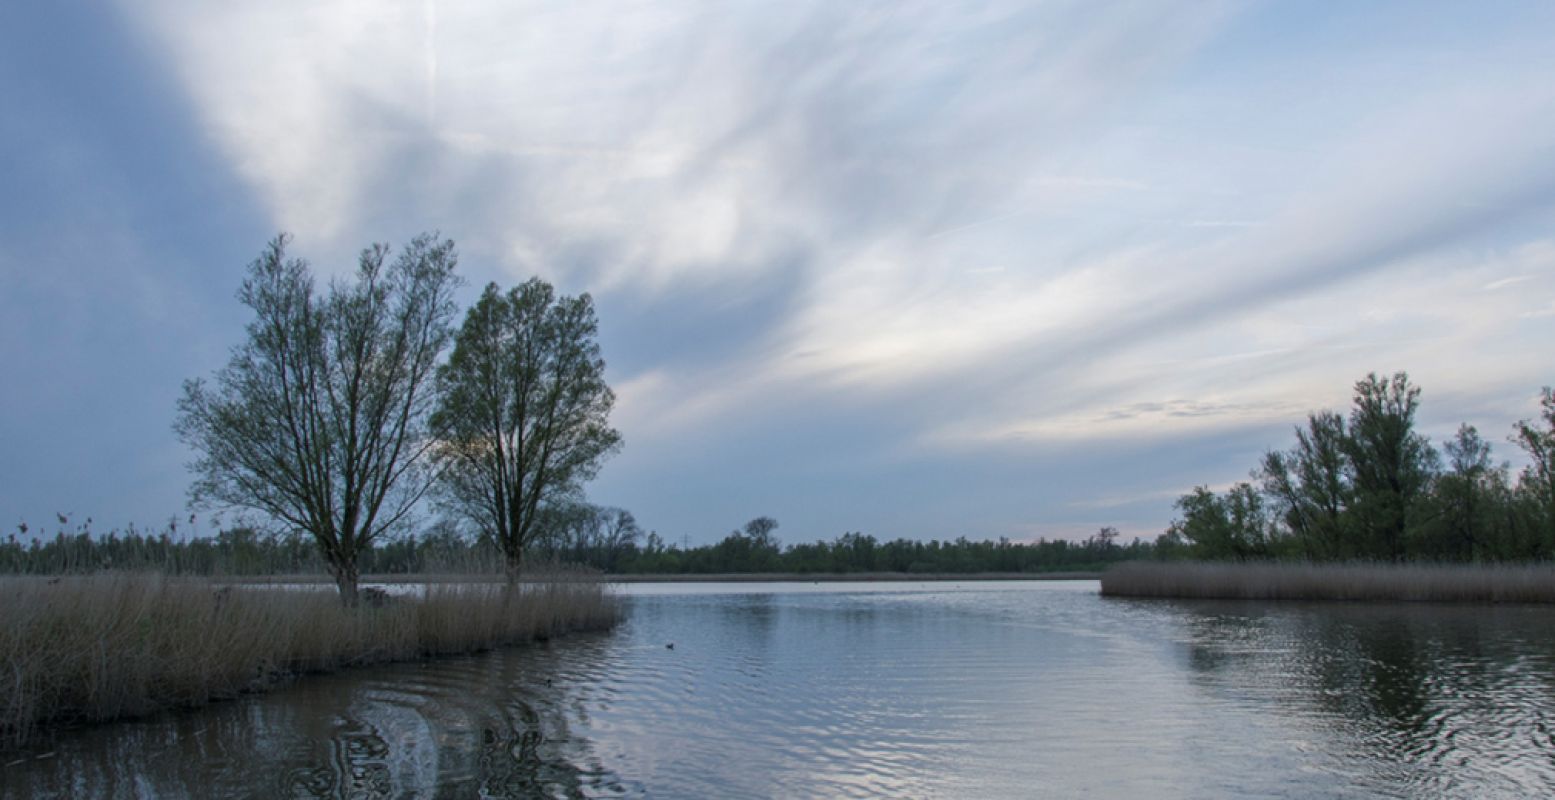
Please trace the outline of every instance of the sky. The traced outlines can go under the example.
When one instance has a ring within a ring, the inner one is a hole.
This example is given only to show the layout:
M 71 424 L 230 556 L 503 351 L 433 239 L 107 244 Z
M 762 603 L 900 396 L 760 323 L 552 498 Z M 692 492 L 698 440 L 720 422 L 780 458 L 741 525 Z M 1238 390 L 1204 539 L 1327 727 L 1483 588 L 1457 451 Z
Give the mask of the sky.
M 1538 391 L 1555 373 L 1555 4 L 1543 2 L 631 2 L 65 1 L 0 6 L 0 519 L 53 531 L 57 512 L 100 531 L 185 518 L 189 454 L 171 428 L 182 381 L 215 373 L 242 338 L 246 310 L 234 297 L 246 266 L 282 230 L 321 277 L 348 273 L 360 248 L 436 230 L 458 242 L 466 303 L 490 280 L 507 287 L 534 275 L 594 298 L 624 447 L 588 488 L 591 501 L 632 509 L 640 523 L 672 542 L 709 543 L 758 514 L 778 518 L 783 541 L 811 541 L 857 530 L 883 538 L 1083 538 L 1105 524 L 1147 539 L 1161 533 L 1184 491 L 1244 480 L 1265 450 L 1289 447 L 1307 412 L 1346 408 L 1356 379 L 1405 369 L 1423 390 L 1419 429 L 1439 444 L 1467 421 L 1517 467 L 1512 423 L 1536 416 Z

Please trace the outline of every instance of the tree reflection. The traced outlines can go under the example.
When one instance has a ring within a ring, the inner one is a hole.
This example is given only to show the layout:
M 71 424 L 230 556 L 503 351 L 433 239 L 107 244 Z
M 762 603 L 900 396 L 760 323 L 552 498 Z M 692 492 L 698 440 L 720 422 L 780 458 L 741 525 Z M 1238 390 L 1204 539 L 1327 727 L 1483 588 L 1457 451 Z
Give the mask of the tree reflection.
M 1555 664 L 1555 646 L 1547 635 L 1555 612 L 1545 608 L 1387 604 L 1265 604 L 1230 602 L 1177 603 L 1186 625 L 1186 659 L 1196 686 L 1207 693 L 1252 701 L 1262 710 L 1306 723 L 1336 739 L 1361 775 L 1389 774 L 1424 792 L 1465 785 L 1493 785 L 1521 780 L 1519 771 L 1505 769 L 1511 760 L 1545 780 L 1555 777 L 1555 763 L 1527 743 L 1548 740 L 1542 719 L 1555 698 L 1551 666 Z
M 288 689 L 205 708 L 61 733 L 39 751 L 12 755 L 10 766 L 0 772 L 0 797 L 53 796 L 128 797 L 144 796 L 387 797 L 579 797 L 618 790 L 618 779 L 601 768 L 587 740 L 572 735 L 573 717 L 584 705 L 577 696 L 604 654 L 601 641 L 578 637 L 563 647 L 528 647 L 433 662 L 395 665 L 306 678 Z

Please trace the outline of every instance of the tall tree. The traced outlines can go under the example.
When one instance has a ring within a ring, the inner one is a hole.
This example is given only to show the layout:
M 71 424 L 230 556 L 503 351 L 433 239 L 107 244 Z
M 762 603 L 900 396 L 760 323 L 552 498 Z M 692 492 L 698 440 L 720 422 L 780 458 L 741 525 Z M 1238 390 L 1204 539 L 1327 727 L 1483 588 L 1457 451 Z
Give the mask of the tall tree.
M 496 542 L 504 554 L 509 582 L 518 580 L 524 549 L 538 530 L 537 521 L 547 506 L 574 498 L 620 443 L 620 434 L 607 423 L 615 397 L 603 378 L 605 365 L 597 341 L 597 324 L 590 296 L 558 297 L 548 282 L 534 278 L 504 293 L 494 284 L 488 285 L 458 331 L 451 357 L 438 373 L 442 399 L 433 421 L 443 437 L 436 454 L 445 471 L 439 494 L 449 507 L 469 519 Z
M 1490 444 L 1482 439 L 1473 425 L 1462 424 L 1455 436 L 1442 445 L 1447 457 L 1446 469 L 1437 478 L 1431 495 L 1436 509 L 1433 520 L 1435 533 L 1424 554 L 1440 559 L 1473 560 L 1486 555 L 1494 523 L 1493 512 L 1505 485 L 1503 474 L 1492 462 Z
M 569 561 L 573 563 L 581 563 L 595 539 L 600 523 L 596 507 L 574 494 L 544 502 L 538 509 L 531 533 L 526 541 L 525 550 L 531 558 L 538 556 L 553 562 Z
M 1547 386 L 1541 390 L 1541 419 L 1532 421 L 1525 420 L 1516 424 L 1511 440 L 1527 453 L 1530 462 L 1520 475 L 1519 490 L 1532 510 L 1538 536 L 1548 548 L 1555 549 L 1555 389 Z
M 603 508 L 598 511 L 602 522 L 600 544 L 604 557 L 603 567 L 608 571 L 614 571 L 624 555 L 635 548 L 637 542 L 642 536 L 642 531 L 631 512 L 620 508 Z
M 1428 488 L 1439 458 L 1426 439 L 1412 429 L 1419 402 L 1420 389 L 1409 382 L 1407 374 L 1399 371 L 1388 380 L 1373 373 L 1356 383 L 1345 448 L 1355 495 L 1353 509 L 1363 537 L 1364 555 L 1395 560 L 1405 556 L 1409 530 L 1417 502 Z
M 174 429 L 195 452 L 192 505 L 251 508 L 313 536 L 336 581 L 344 604 L 356 604 L 359 556 L 411 513 L 433 481 L 425 456 L 434 440 L 426 429 L 437 359 L 450 340 L 456 260 L 453 242 L 426 235 L 415 238 L 391 264 L 388 245 L 374 245 L 362 251 L 353 280 L 331 281 L 327 294 L 317 295 L 308 262 L 286 258 L 287 235 L 280 235 L 250 267 L 237 297 L 253 311 L 247 341 L 235 348 L 227 365 L 211 381 L 187 380 Z
M 1305 556 L 1321 560 L 1342 558 L 1346 550 L 1343 522 L 1351 491 L 1346 471 L 1344 419 L 1333 412 L 1325 411 L 1309 415 L 1307 428 L 1296 428 L 1297 446 L 1289 452 L 1274 451 L 1267 454 L 1256 474 Z
M 1269 555 L 1272 538 L 1271 524 L 1259 493 L 1249 483 L 1237 483 L 1222 498 L 1204 486 L 1195 487 L 1193 491 L 1180 497 L 1175 505 L 1182 517 L 1172 522 L 1168 532 L 1171 541 L 1180 541 L 1187 544 L 1195 556 L 1215 560 L 1238 560 Z

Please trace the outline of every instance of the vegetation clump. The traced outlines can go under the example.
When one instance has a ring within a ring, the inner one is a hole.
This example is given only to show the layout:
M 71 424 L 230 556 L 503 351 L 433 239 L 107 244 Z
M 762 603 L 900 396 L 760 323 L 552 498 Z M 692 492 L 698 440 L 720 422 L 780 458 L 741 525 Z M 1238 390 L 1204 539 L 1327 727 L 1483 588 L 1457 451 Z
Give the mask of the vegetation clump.
M 25 746 L 45 723 L 104 720 L 203 703 L 269 687 L 296 674 L 366 664 L 484 650 L 576 631 L 608 629 L 618 620 L 617 604 L 600 583 L 558 576 L 514 590 L 495 584 L 429 585 L 421 595 L 386 596 L 353 608 L 316 589 L 226 587 L 207 579 L 112 573 L 77 577 L 10 577 L 0 583 L 0 748 Z
M 1155 543 L 1155 560 L 1177 563 L 1129 563 L 1111 569 L 1102 578 L 1102 594 L 1151 597 L 1328 600 L 1503 602 L 1555 602 L 1555 465 L 1555 390 L 1541 390 L 1541 419 L 1516 423 L 1510 440 L 1526 452 L 1529 463 L 1514 480 L 1510 466 L 1492 461 L 1492 447 L 1467 423 L 1438 451 L 1414 427 L 1421 392 L 1402 371 L 1386 379 L 1373 373 L 1354 385 L 1354 404 L 1347 418 L 1331 410 L 1310 414 L 1290 451 L 1269 451 L 1252 474 L 1254 482 L 1240 482 L 1221 494 L 1201 486 L 1177 500 L 1180 516 Z
M 1373 374 L 1354 384 L 1354 404 L 1347 418 L 1332 411 L 1314 412 L 1297 431 L 1293 449 L 1267 453 L 1252 474 L 1253 482 L 1240 482 L 1221 494 L 1201 485 L 1177 501 L 1179 516 L 1156 544 L 1156 556 L 1165 559 L 1350 561 L 1519 562 L 1555 560 L 1555 391 L 1546 386 L 1541 393 L 1541 418 L 1516 424 L 1510 440 L 1524 450 L 1530 462 L 1515 479 L 1509 464 L 1493 462 L 1491 446 L 1472 425 L 1463 424 L 1439 451 L 1414 428 L 1421 392 L 1402 371 L 1387 379 Z

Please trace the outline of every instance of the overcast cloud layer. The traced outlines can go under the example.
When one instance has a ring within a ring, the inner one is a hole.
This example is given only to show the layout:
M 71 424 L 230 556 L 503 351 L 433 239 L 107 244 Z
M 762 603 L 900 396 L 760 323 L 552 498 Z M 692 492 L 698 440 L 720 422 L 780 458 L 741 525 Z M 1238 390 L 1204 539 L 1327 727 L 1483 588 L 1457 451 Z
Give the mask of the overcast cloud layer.
M 862 530 L 884 537 L 1082 536 L 1107 523 L 1144 537 L 1159 533 L 1182 491 L 1237 481 L 1311 409 L 1345 407 L 1351 384 L 1369 371 L 1407 370 L 1425 390 L 1422 426 L 1438 442 L 1465 420 L 1499 443 L 1555 374 L 1555 52 L 1555 7 L 1545 3 L 980 3 L 442 3 L 137 0 L 112 13 L 66 4 L 0 11 L 0 175 L 0 362 L 10 386 L 0 404 L 0 515 L 40 522 L 59 510 L 108 525 L 156 525 L 182 509 L 187 455 L 169 431 L 180 380 L 217 369 L 245 322 L 233 294 L 246 264 L 278 229 L 323 273 L 348 269 L 358 248 L 435 228 L 458 241 L 471 287 L 539 275 L 596 297 L 625 448 L 590 489 L 593 500 L 625 506 L 670 540 L 709 541 L 759 513 L 776 516 L 788 541 Z

